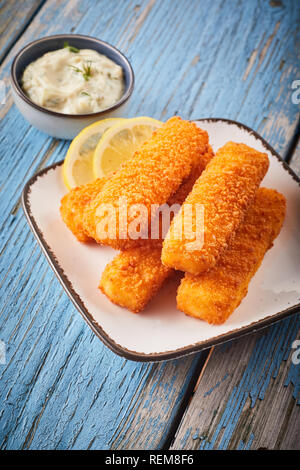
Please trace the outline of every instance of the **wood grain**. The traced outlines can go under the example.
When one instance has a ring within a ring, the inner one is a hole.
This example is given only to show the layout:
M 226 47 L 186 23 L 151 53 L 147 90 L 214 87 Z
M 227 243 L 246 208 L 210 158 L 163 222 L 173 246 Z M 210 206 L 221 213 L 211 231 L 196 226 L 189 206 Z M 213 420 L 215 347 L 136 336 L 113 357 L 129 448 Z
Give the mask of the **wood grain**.
M 291 357 L 293 352 L 292 343 L 299 336 L 300 318 L 298 314 L 263 331 L 215 348 L 209 360 L 172 445 L 172 449 L 257 449 L 263 447 L 269 449 L 300 449 L 300 430 L 299 426 L 300 410 L 299 366 L 292 363 Z
M 71 305 L 48 266 L 30 233 L 19 205 L 20 194 L 25 180 L 39 168 L 64 157 L 69 143 L 55 141 L 30 127 L 11 104 L 9 98 L 3 110 L 2 133 L 2 147 L 15 156 L 14 163 L 9 159 L 1 158 L 2 171 L 1 188 L 5 197 L 1 198 L 1 245 L 2 249 L 1 268 L 1 289 L 3 302 L 0 323 L 1 338 L 6 339 L 8 364 L 1 368 L 1 394 L 0 431 L 2 448 L 106 448 L 114 445 L 132 420 L 147 416 L 147 435 L 140 437 L 139 445 L 158 446 L 165 436 L 192 380 L 199 358 L 192 357 L 166 364 L 136 364 L 117 357 L 97 340 Z M 52 18 L 63 17 L 65 27 L 69 23 L 69 29 L 73 29 L 74 9 L 68 4 L 59 2 L 51 5 L 52 12 L 42 7 L 40 14 L 35 20 L 33 31 L 42 30 L 49 32 L 48 25 Z M 115 11 L 109 11 L 108 17 L 102 14 L 102 23 L 96 23 L 101 30 L 114 17 Z M 30 41 L 35 36 L 28 33 L 26 41 L 22 36 L 20 43 Z M 3 75 L 8 67 L 10 56 L 2 68 Z M 138 16 L 133 7 L 129 15 Z M 158 399 L 161 407 L 154 407 Z M 114 8 L 119 9 L 121 4 L 116 4 Z M 53 416 L 56 424 L 53 429 Z
M 44 3 L 43 0 L 26 0 L 21 2 L 17 0 L 12 0 L 6 1 L 2 0 L 0 3 L 0 64 L 3 59 L 14 43 L 26 28 L 38 10 L 40 6 Z
M 137 364 L 115 356 L 94 336 L 70 303 L 48 266 L 29 230 L 20 207 L 20 194 L 25 181 L 40 168 L 64 157 L 70 143 L 52 139 L 31 127 L 12 104 L 9 87 L 6 104 L 1 107 L 0 166 L 0 239 L 1 247 L 0 282 L 1 305 L 0 322 L 0 338 L 7 344 L 7 364 L 0 367 L 0 447 L 6 449 L 51 449 L 160 448 L 183 410 L 187 394 L 199 371 L 202 355 L 160 364 Z M 9 52 L 0 69 L 0 78 L 8 84 L 9 66 L 16 52 L 29 41 L 45 35 L 64 32 L 76 32 L 97 36 L 119 47 L 131 60 L 136 76 L 136 87 L 125 116 L 146 115 L 164 119 L 176 113 L 188 118 L 219 116 L 238 119 L 260 131 L 283 155 L 295 131 L 299 110 L 291 102 L 291 82 L 300 66 L 296 51 L 298 1 L 286 1 L 283 8 L 274 8 L 264 2 L 238 2 L 233 14 L 231 1 L 216 0 L 208 9 L 206 2 L 190 1 L 170 1 L 110 2 L 47 0 Z M 275 327 L 269 338 L 280 344 L 283 330 Z M 258 359 L 262 367 L 268 351 L 268 339 Z M 287 389 L 290 400 L 294 389 L 290 385 Z M 290 366 L 284 373 L 295 375 Z M 287 433 L 294 428 L 287 423 Z M 234 388 L 230 386 L 227 393 L 234 393 Z M 212 408 L 208 410 L 210 418 L 214 413 Z
M 300 339 L 300 314 L 296 315 L 263 331 L 225 345 L 217 347 L 213 350 L 202 374 L 192 400 L 178 429 L 176 437 L 172 445 L 172 449 L 257 449 L 261 448 L 272 449 L 300 449 L 300 365 L 292 362 L 293 342 Z M 290 166 L 300 177 L 300 145 L 298 144 L 292 157 Z

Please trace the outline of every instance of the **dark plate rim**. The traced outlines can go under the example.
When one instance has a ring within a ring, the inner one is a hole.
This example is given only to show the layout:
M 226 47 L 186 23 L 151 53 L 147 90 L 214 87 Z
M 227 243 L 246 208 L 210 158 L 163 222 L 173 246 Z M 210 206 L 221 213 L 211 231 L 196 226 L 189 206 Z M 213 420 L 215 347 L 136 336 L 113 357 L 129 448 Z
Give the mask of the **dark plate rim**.
M 169 351 L 149 354 L 136 352 L 125 348 L 114 341 L 93 318 L 92 314 L 88 310 L 85 306 L 83 301 L 74 289 L 71 282 L 63 270 L 51 249 L 45 240 L 35 220 L 30 207 L 29 198 L 31 187 L 39 177 L 58 166 L 62 165 L 63 161 L 59 161 L 39 171 L 27 181 L 22 193 L 22 206 L 29 225 L 56 276 L 72 302 L 92 330 L 101 341 L 115 353 L 127 359 L 139 362 L 158 362 L 177 358 L 196 353 L 211 347 L 248 334 L 267 327 L 274 323 L 300 311 L 300 303 L 243 327 L 228 332 L 210 339 Z M 300 179 L 272 147 L 255 131 L 249 127 L 239 122 L 233 120 L 221 118 L 201 118 L 192 121 L 224 122 L 235 125 L 251 133 L 262 142 L 263 146 L 275 156 L 300 187 Z

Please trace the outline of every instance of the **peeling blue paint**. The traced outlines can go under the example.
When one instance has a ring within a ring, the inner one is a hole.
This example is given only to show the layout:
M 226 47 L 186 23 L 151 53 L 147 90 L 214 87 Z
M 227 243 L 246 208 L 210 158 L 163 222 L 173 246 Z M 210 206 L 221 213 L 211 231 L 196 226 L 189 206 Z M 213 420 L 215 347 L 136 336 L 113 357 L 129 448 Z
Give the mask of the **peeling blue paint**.
M 184 359 L 160 365 L 137 364 L 118 357 L 101 344 L 76 312 L 51 271 L 30 233 L 20 207 L 20 195 L 25 181 L 39 168 L 64 158 L 69 142 L 58 142 L 32 128 L 12 105 L 1 122 L 0 151 L 0 241 L 1 245 L 0 284 L 1 309 L 0 322 L 0 338 L 8 344 L 7 365 L 0 367 L 0 447 L 10 449 L 26 448 L 40 449 L 131 448 L 145 441 L 148 448 L 159 448 L 180 408 L 187 388 L 195 373 L 198 356 L 191 361 Z M 284 153 L 292 137 L 299 114 L 299 107 L 291 104 L 291 83 L 299 71 L 299 53 L 296 18 L 299 13 L 299 1 L 284 1 L 284 8 L 273 8 L 265 2 L 243 0 L 237 3 L 233 13 L 231 1 L 216 0 L 207 8 L 199 7 L 196 1 L 185 2 L 184 9 L 180 0 L 149 3 L 145 0 L 138 2 L 110 2 L 86 0 L 68 12 L 68 2 L 45 2 L 34 21 L 36 26 L 26 30 L 21 36 L 27 43 L 39 36 L 61 32 L 75 32 L 97 36 L 119 47 L 131 59 L 136 75 L 136 86 L 125 116 L 144 115 L 165 119 L 176 113 L 186 118 L 217 116 L 240 120 L 262 133 L 278 151 Z M 233 435 L 245 402 L 250 399 L 252 407 L 264 398 L 282 363 L 286 361 L 287 372 L 285 386 L 290 386 L 294 397 L 299 402 L 299 368 L 289 363 L 289 345 L 300 324 L 295 317 L 271 328 L 267 335 L 260 338 L 245 372 L 231 394 L 214 436 L 210 440 L 187 429 L 182 444 L 184 448 L 190 439 L 199 440 L 199 448 L 213 448 L 219 436 L 223 433 L 220 448 L 226 448 Z M 11 55 L 0 70 L 0 79 L 8 80 Z M 254 50 L 258 50 L 247 77 L 242 80 Z M 178 384 L 180 372 L 187 364 L 191 364 L 182 383 Z M 142 393 L 152 376 L 154 382 L 145 400 Z M 240 446 L 251 448 L 254 437 L 251 433 L 248 442 L 241 441 Z M 16 33 L 22 33 L 23 23 L 16 26 Z M 230 343 L 220 347 L 226 352 Z M 219 382 L 207 394 L 219 387 Z M 141 24 L 136 28 L 138 18 Z
M 209 390 L 204 394 L 204 397 L 208 396 L 217 388 L 218 388 L 223 381 L 226 380 L 229 375 L 230 374 L 226 373 L 223 378 L 219 381 Z

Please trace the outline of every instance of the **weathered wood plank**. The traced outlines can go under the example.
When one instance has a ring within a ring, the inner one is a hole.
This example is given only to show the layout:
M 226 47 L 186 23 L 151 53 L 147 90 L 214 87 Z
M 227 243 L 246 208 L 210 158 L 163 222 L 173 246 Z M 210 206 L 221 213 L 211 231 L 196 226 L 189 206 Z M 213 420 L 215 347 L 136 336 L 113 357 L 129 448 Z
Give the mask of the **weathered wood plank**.
M 40 167 L 64 157 L 68 143 L 55 141 L 30 127 L 12 105 L 9 91 L 6 104 L 1 110 L 0 167 L 1 202 L 1 289 L 0 339 L 7 341 L 7 366 L 0 366 L 1 393 L 0 402 L 0 447 L 5 448 L 160 448 L 199 366 L 199 356 L 163 364 L 137 364 L 118 358 L 97 340 L 66 298 L 31 236 L 19 206 L 20 192 L 25 180 Z M 70 31 L 97 36 L 120 47 L 129 57 L 136 73 L 136 87 L 126 115 L 146 114 L 159 118 L 166 118 L 176 113 L 188 118 L 222 116 L 241 120 L 258 130 L 268 125 L 266 134 L 279 151 L 285 149 L 297 123 L 297 108 L 291 105 L 289 84 L 295 73 L 295 59 L 292 53 L 296 30 L 293 22 L 297 11 L 297 2 L 288 2 L 284 10 L 253 2 L 240 2 L 232 16 L 232 2 L 216 1 L 208 10 L 205 2 L 186 1 L 183 9 L 181 0 L 164 2 L 142 1 L 137 4 L 119 1 L 103 2 L 51 1 L 45 4 L 4 61 L 0 77 L 7 81 L 10 62 L 17 50 L 31 40 L 44 35 Z
M 177 449 L 235 449 L 239 448 L 252 449 L 266 448 L 271 449 L 300 449 L 300 364 L 293 363 L 292 356 L 295 350 L 292 346 L 295 339 L 300 339 L 300 315 L 296 315 L 264 331 L 216 348 L 211 354 L 192 400 L 180 425 L 172 448 Z M 300 176 L 300 145 L 298 144 L 290 164 L 293 170 Z
M 39 8 L 44 2 L 44 0 L 26 0 L 21 3 L 17 0 L 12 0 L 8 1 L 2 0 L 0 3 L 0 63 L 16 40 L 30 22 L 32 18 Z
M 199 358 L 192 357 L 166 364 L 136 364 L 117 357 L 97 340 L 71 305 L 49 268 L 28 229 L 19 205 L 20 193 L 25 180 L 40 167 L 62 158 L 65 153 L 69 143 L 54 141 L 28 126 L 11 104 L 8 97 L 7 103 L 3 110 L 5 118 L 2 122 L 2 149 L 15 155 L 14 164 L 2 154 L 1 203 L 1 246 L 3 250 L 1 261 L 1 289 L 3 302 L 0 323 L 1 338 L 5 339 L 7 344 L 7 365 L 0 368 L 1 381 L 0 439 L 2 448 L 67 448 L 102 448 L 112 446 L 122 433 L 120 429 L 127 429 L 131 420 L 146 415 L 148 432 L 144 437 L 149 446 L 156 447 L 168 431 L 168 427 L 181 403 L 197 366 Z M 52 14 L 45 6 L 35 20 L 35 31 L 51 33 L 48 23 L 52 18 L 64 18 L 62 24 L 73 29 L 74 7 L 80 20 L 85 21 L 86 10 L 79 12 L 81 4 L 51 4 Z M 115 4 L 115 9 L 101 15 L 102 21 L 96 24 L 101 29 L 112 20 L 118 9 L 125 25 L 128 19 L 119 2 Z M 133 7 L 127 14 L 133 28 L 135 18 L 139 16 Z M 6 63 L 2 69 L 4 75 L 7 69 Z M 94 8 L 94 3 L 90 2 L 90 9 Z M 154 407 L 159 399 L 160 407 Z M 142 15 L 144 7 L 138 9 Z M 61 25 L 56 20 L 56 28 Z M 56 424 L 53 429 L 53 416 Z
M 172 447 L 174 449 L 256 449 L 263 447 L 270 449 L 300 449 L 299 433 L 300 403 L 299 387 L 300 381 L 299 366 L 293 364 L 291 360 L 293 342 L 296 338 L 300 325 L 300 317 L 296 315 L 291 318 L 263 331 L 215 348 L 208 361 L 203 374 L 181 424 Z

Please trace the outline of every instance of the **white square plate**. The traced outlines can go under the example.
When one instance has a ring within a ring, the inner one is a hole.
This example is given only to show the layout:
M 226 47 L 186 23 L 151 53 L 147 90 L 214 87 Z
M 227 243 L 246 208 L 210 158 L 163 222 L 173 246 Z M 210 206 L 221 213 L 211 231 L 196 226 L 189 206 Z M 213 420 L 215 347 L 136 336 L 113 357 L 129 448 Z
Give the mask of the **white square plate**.
M 116 353 L 136 361 L 158 361 L 186 355 L 259 329 L 300 310 L 300 271 L 299 267 L 300 253 L 300 220 L 299 216 L 300 202 L 300 181 L 272 148 L 256 133 L 240 123 L 219 119 L 205 119 L 197 122 L 201 128 L 207 130 L 212 146 L 215 151 L 229 140 L 241 142 L 268 154 L 271 166 L 261 185 L 273 188 L 284 194 L 287 200 L 287 215 L 283 228 L 272 249 L 268 251 L 260 268 L 250 283 L 248 295 L 225 324 L 215 326 L 185 315 L 176 309 L 176 286 L 174 280 L 167 281 L 155 298 L 151 301 L 145 311 L 137 315 L 113 304 L 105 297 L 97 287 L 104 267 L 115 255 L 115 250 L 92 243 L 86 244 L 79 243 L 61 220 L 59 211 L 60 201 L 66 191 L 62 179 L 62 161 L 41 171 L 28 181 L 23 191 L 23 206 L 27 219 L 51 266 L 74 304 L 97 336 Z

